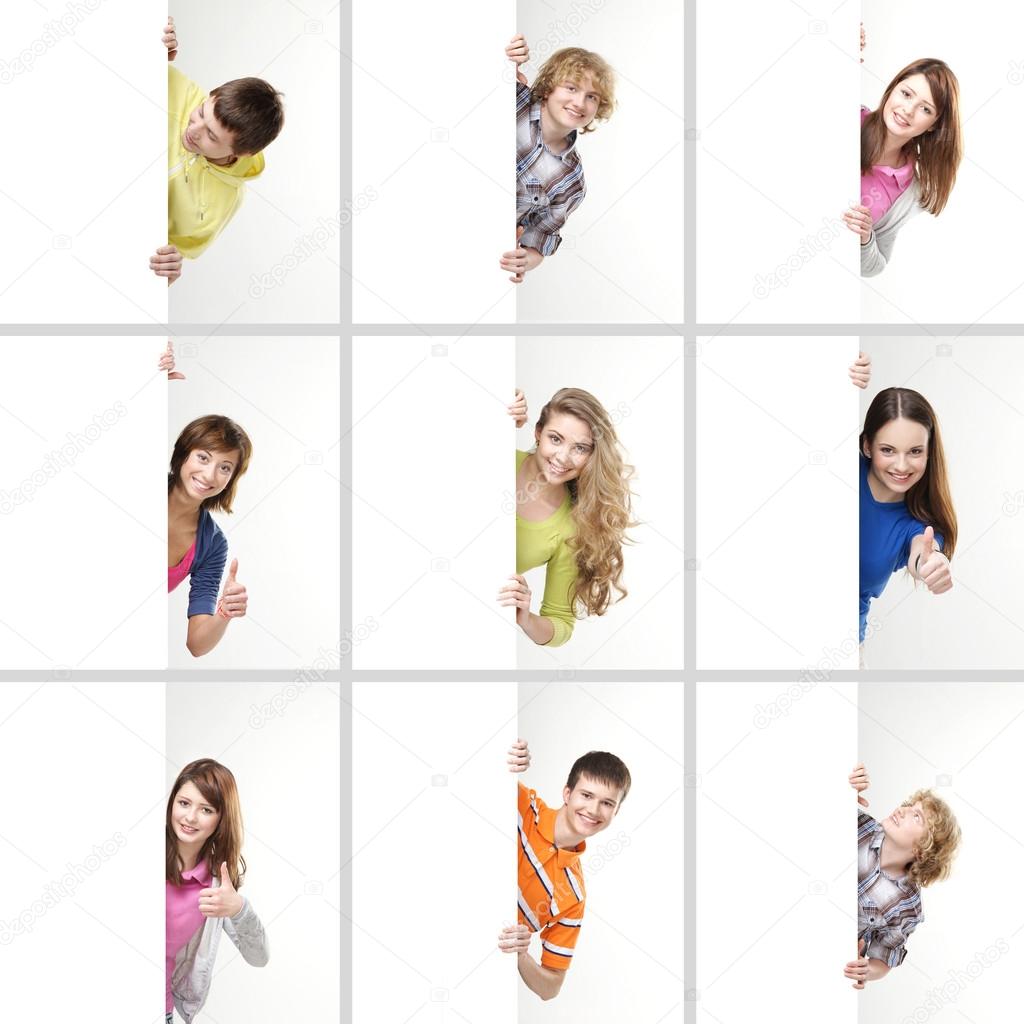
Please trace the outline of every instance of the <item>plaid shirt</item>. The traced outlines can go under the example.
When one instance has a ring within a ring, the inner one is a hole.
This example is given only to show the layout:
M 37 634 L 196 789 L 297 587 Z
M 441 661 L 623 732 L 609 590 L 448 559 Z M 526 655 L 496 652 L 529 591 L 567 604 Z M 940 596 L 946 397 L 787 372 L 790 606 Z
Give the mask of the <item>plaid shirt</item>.
M 906 956 L 905 942 L 908 936 L 924 919 L 919 889 L 906 878 L 895 879 L 882 872 L 880 864 L 881 856 L 880 852 L 885 833 L 882 825 L 868 814 L 860 812 L 858 818 L 858 940 L 865 939 L 864 956 L 881 960 L 891 968 L 900 965 Z
M 537 249 L 544 257 L 553 254 L 561 243 L 560 231 L 569 216 L 583 200 L 586 190 L 581 160 L 576 150 L 576 130 L 569 133 L 567 148 L 560 154 L 553 153 L 543 142 L 541 120 L 541 102 L 532 102 L 529 87 L 517 82 L 517 225 L 525 228 L 519 245 Z

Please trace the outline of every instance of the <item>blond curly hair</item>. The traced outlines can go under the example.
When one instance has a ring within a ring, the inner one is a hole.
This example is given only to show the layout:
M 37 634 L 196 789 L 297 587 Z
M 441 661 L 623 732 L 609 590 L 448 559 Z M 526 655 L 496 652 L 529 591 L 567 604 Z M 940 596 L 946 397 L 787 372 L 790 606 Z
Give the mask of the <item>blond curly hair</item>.
M 929 789 L 923 789 L 915 792 L 903 802 L 903 806 L 911 806 L 920 801 L 923 808 L 928 834 L 916 850 L 916 856 L 908 870 L 908 877 L 917 886 L 924 887 L 947 878 L 951 871 L 952 863 L 961 842 L 961 831 L 954 814 L 948 804 Z
M 560 82 L 568 80 L 579 83 L 585 74 L 589 74 L 600 97 L 595 121 L 608 121 L 615 107 L 615 76 L 611 65 L 596 53 L 577 47 L 559 49 L 544 61 L 531 88 L 531 99 L 544 102 Z M 585 134 L 594 130 L 594 121 L 579 130 L 580 134 Z
M 575 556 L 577 575 L 572 592 L 573 606 L 581 605 L 585 614 L 600 616 L 614 603 L 628 594 L 621 582 L 623 570 L 623 544 L 628 542 L 625 530 L 637 524 L 632 520 L 630 481 L 635 469 L 625 461 L 611 417 L 600 401 L 588 392 L 574 388 L 561 388 L 541 410 L 535 429 L 537 439 L 552 413 L 564 413 L 580 419 L 590 427 L 595 447 L 577 479 L 568 482 L 576 533 L 570 544 Z

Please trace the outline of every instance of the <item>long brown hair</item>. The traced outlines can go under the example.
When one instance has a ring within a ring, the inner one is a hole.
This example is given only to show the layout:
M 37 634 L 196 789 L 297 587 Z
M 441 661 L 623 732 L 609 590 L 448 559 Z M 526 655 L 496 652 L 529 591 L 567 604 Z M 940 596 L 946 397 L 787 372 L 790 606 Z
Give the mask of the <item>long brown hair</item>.
M 948 558 L 952 559 L 957 539 L 957 520 L 950 493 L 945 455 L 936 414 L 927 400 L 919 393 L 911 389 L 895 387 L 881 390 L 869 405 L 860 439 L 860 451 L 866 455 L 865 448 L 869 450 L 878 431 L 890 421 L 901 418 L 920 423 L 928 432 L 927 461 L 923 477 L 909 489 L 905 496 L 906 507 L 912 516 L 927 526 L 931 525 L 943 538 L 942 552 Z
M 580 602 L 587 614 L 603 615 L 612 603 L 625 597 L 627 592 L 621 581 L 623 569 L 622 545 L 627 541 L 625 531 L 632 526 L 630 480 L 634 468 L 625 462 L 611 418 L 601 403 L 591 393 L 575 388 L 563 388 L 556 392 L 540 412 L 535 431 L 537 438 L 551 415 L 557 413 L 571 415 L 587 423 L 592 433 L 594 448 L 577 478 L 568 482 L 576 533 L 570 544 L 575 553 L 577 576 L 570 596 L 574 605 Z
M 957 171 L 963 155 L 958 82 L 950 68 L 941 60 L 926 58 L 914 62 L 901 70 L 889 84 L 877 109 L 864 118 L 861 127 L 861 175 L 867 174 L 882 157 L 887 133 L 883 118 L 883 110 L 893 90 L 906 79 L 916 74 L 924 75 L 929 84 L 938 114 L 932 127 L 903 146 L 902 152 L 907 158 L 916 157 L 915 175 L 920 189 L 919 205 L 933 214 L 939 214 L 946 204 L 955 182 Z
M 182 467 L 193 450 L 202 449 L 221 451 L 239 450 L 239 461 L 228 484 L 221 492 L 206 499 L 201 503 L 200 508 L 212 511 L 220 510 L 231 513 L 238 481 L 246 471 L 252 455 L 252 442 L 242 427 L 228 417 L 220 415 L 208 415 L 192 421 L 182 430 L 175 443 L 168 474 L 168 494 L 178 485 Z
M 212 759 L 204 758 L 192 762 L 183 768 L 171 789 L 166 808 L 166 881 L 176 885 L 182 885 L 181 872 L 182 865 L 178 852 L 177 841 L 172 828 L 171 817 L 174 801 L 183 786 L 190 781 L 198 788 L 203 797 L 220 815 L 217 827 L 202 847 L 197 863 L 205 861 L 214 877 L 219 875 L 221 863 L 226 861 L 232 884 L 236 890 L 243 884 L 246 864 L 241 852 L 244 832 L 237 788 L 234 777 L 230 770 Z

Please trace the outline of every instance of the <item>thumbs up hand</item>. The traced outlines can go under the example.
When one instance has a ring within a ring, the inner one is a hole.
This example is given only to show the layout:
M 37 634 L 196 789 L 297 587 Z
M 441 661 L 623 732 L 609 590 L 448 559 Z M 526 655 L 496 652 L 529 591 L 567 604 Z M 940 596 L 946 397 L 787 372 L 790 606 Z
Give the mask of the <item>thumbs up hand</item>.
M 859 352 L 858 358 L 850 366 L 848 370 L 848 374 L 853 384 L 857 387 L 865 390 L 870 381 L 871 375 L 871 356 L 863 352 Z
M 199 908 L 202 914 L 208 918 L 234 917 L 243 909 L 244 900 L 236 891 L 230 877 L 226 862 L 222 862 L 220 870 L 220 886 L 201 889 L 199 895 Z
M 232 560 L 219 604 L 217 608 L 217 613 L 225 618 L 243 617 L 247 610 L 247 594 L 245 586 L 237 582 L 238 558 Z
M 855 982 L 852 987 L 856 989 L 863 989 L 868 978 L 869 960 L 864 956 L 865 946 L 865 941 L 862 937 L 858 943 L 858 958 L 849 962 L 844 969 L 844 975 Z
M 172 341 L 168 339 L 166 348 L 159 358 L 158 365 L 158 369 L 162 371 L 167 371 L 168 380 L 184 380 L 186 375 L 175 371 L 175 363 L 173 346 Z
M 953 585 L 949 560 L 939 549 L 934 538 L 934 530 L 933 526 L 928 526 L 924 532 L 922 549 L 917 561 L 916 573 L 932 594 L 941 594 L 951 589 Z

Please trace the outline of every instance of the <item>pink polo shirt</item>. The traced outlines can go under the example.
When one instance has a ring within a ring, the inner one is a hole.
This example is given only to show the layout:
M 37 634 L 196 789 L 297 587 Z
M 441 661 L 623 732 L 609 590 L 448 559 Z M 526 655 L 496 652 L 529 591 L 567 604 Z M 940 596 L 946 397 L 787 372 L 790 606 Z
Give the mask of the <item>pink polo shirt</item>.
M 181 561 L 176 565 L 168 568 L 168 592 L 173 591 L 189 574 L 195 556 L 196 548 L 196 541 L 193 541 L 191 546 Z
M 166 885 L 166 1012 L 172 1012 L 174 1007 L 171 989 L 172 976 L 177 955 L 206 920 L 198 908 L 200 889 L 211 887 L 211 872 L 203 860 L 192 871 L 182 872 L 182 886 L 176 886 L 168 881 Z
M 869 173 L 861 175 L 861 204 L 869 207 L 872 223 L 876 223 L 886 211 L 890 209 L 896 200 L 911 184 L 915 171 L 915 158 L 910 154 L 904 166 L 897 168 L 881 165 L 873 165 Z M 871 111 L 866 107 L 861 107 L 861 124 Z

